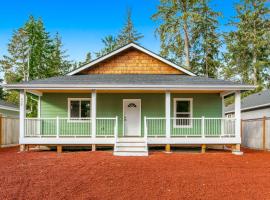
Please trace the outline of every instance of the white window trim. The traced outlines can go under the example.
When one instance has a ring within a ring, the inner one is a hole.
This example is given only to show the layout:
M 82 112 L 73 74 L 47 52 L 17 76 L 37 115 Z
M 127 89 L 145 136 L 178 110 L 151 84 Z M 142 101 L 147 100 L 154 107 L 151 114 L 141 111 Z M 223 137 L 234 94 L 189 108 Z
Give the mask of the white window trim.
M 190 112 L 186 112 L 186 114 L 190 114 L 190 117 L 188 118 L 193 118 L 193 98 L 176 98 L 172 99 L 174 100 L 174 109 L 173 107 L 174 117 L 173 128 L 192 128 L 193 124 L 191 119 L 190 125 L 177 125 L 176 122 L 175 117 L 176 119 L 176 112 L 177 114 L 176 109 L 177 108 L 176 105 L 177 101 L 189 101 L 190 103 Z M 181 113 L 184 114 L 184 112 Z
M 71 101 L 81 101 L 79 102 L 84 101 L 90 101 L 90 105 L 91 103 L 91 98 L 68 98 L 68 122 L 88 122 L 84 120 L 71 120 L 70 114 L 71 110 L 70 111 Z M 78 119 L 91 119 L 91 111 L 90 113 L 90 117 L 88 118 L 83 118 L 79 117 Z M 79 114 L 81 117 L 81 109 L 79 109 Z M 80 104 L 81 106 L 81 103 Z

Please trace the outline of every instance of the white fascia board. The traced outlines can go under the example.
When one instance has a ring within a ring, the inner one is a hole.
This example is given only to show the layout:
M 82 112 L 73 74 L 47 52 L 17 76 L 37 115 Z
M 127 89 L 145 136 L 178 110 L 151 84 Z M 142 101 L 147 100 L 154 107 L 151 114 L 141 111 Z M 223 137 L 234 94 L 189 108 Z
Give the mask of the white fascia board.
M 16 111 L 19 112 L 19 108 L 15 108 L 7 106 L 4 106 L 0 105 L 0 109 L 12 111 Z
M 108 90 L 123 89 L 137 90 L 135 89 L 147 90 L 151 89 L 152 90 L 176 90 L 174 89 L 181 90 L 217 90 L 231 91 L 240 90 L 251 90 L 255 88 L 255 86 L 245 85 L 231 86 L 233 85 L 179 85 L 161 85 L 163 86 L 157 85 L 101 85 L 97 85 L 81 84 L 73 85 L 71 86 L 66 84 L 62 84 L 46 85 L 47 84 L 23 85 L 18 84 L 14 85 L 6 85 L 5 88 L 10 89 L 25 89 L 32 90 L 51 89 L 55 89 L 53 90 L 60 89 L 66 90 L 73 89 L 83 90 L 86 89 L 104 89 Z
M 163 58 L 162 57 L 155 54 L 148 50 L 137 45 L 133 43 L 131 43 L 118 49 L 110 53 L 95 60 L 73 71 L 67 74 L 68 75 L 73 75 L 96 64 L 119 53 L 131 47 L 133 47 L 155 58 L 177 69 L 191 76 L 195 76 L 197 75 L 193 73 L 184 68 L 177 65 L 171 62 L 170 61 Z

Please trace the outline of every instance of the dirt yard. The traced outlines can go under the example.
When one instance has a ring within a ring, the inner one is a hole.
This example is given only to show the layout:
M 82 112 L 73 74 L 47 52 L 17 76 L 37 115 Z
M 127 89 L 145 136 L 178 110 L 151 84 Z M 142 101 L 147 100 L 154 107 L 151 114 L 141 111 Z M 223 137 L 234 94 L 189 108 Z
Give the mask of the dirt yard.
M 114 157 L 110 151 L 103 151 L 91 152 L 87 151 L 81 152 L 69 152 L 58 155 L 54 151 L 46 152 L 28 152 L 18 153 L 18 148 L 8 148 L 6 149 L 0 149 L 0 199 L 103 199 L 204 199 L 270 199 L 270 152 L 250 151 L 246 150 L 244 156 L 235 156 L 228 152 L 210 152 L 205 154 L 193 153 L 179 153 L 166 154 L 161 152 L 151 153 L 149 157 Z

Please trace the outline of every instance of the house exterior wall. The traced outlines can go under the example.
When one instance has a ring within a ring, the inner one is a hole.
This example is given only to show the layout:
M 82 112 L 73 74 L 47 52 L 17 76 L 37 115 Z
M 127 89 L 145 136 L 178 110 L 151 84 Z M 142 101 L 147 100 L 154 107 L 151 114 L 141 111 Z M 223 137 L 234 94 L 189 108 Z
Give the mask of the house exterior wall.
M 2 109 L 0 109 L 0 114 L 3 116 L 18 117 L 19 115 L 19 111 L 14 111 Z
M 263 108 L 265 109 L 260 109 L 246 112 L 242 112 L 241 114 L 241 118 L 244 119 L 248 119 L 261 118 L 265 116 L 268 117 L 270 117 L 270 108 Z
M 144 127 L 144 116 L 149 117 L 158 117 L 165 118 L 165 93 L 97 93 L 97 117 L 114 117 L 118 116 L 119 122 L 118 126 L 118 130 L 119 136 L 123 136 L 123 99 L 141 99 L 141 135 L 143 135 Z M 171 117 L 174 117 L 173 106 L 173 98 L 193 98 L 193 117 L 222 117 L 222 106 L 221 99 L 219 94 L 171 94 Z M 91 98 L 91 94 L 65 93 L 44 93 L 41 99 L 41 117 L 45 118 L 64 117 L 68 117 L 68 98 Z
M 44 93 L 42 97 L 41 98 L 41 111 L 40 115 L 42 118 L 59 117 L 68 117 L 68 98 L 91 98 L 91 93 Z
M 78 74 L 184 74 L 183 72 L 145 53 L 134 49 L 128 49 L 112 57 L 93 66 L 89 69 L 84 70 Z
M 241 112 L 241 118 L 242 120 L 249 119 L 263 118 L 264 116 L 266 117 L 270 117 L 270 108 L 264 108 L 260 109 L 254 110 L 249 111 Z M 225 114 L 227 115 L 225 116 L 234 117 L 234 113 L 229 113 L 231 114 Z

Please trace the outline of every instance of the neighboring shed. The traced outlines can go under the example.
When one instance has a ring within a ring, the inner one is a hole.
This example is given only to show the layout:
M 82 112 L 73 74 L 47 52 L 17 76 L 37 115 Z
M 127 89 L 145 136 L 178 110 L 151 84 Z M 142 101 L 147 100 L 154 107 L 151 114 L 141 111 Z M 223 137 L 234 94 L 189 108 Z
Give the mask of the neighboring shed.
M 256 149 L 270 149 L 270 89 L 264 90 L 258 93 L 256 93 L 242 99 L 241 103 L 242 107 L 241 111 L 242 125 L 242 144 L 245 146 Z M 234 117 L 234 104 L 225 107 L 225 115 L 229 117 Z
M 3 116 L 18 117 L 19 115 L 19 106 L 11 103 L 5 102 L 7 101 L 0 100 L 0 114 Z
M 17 145 L 19 142 L 19 109 L 17 105 L 11 103 L 5 102 L 7 101 L 0 100 L 0 147 L 4 147 L 13 145 Z

